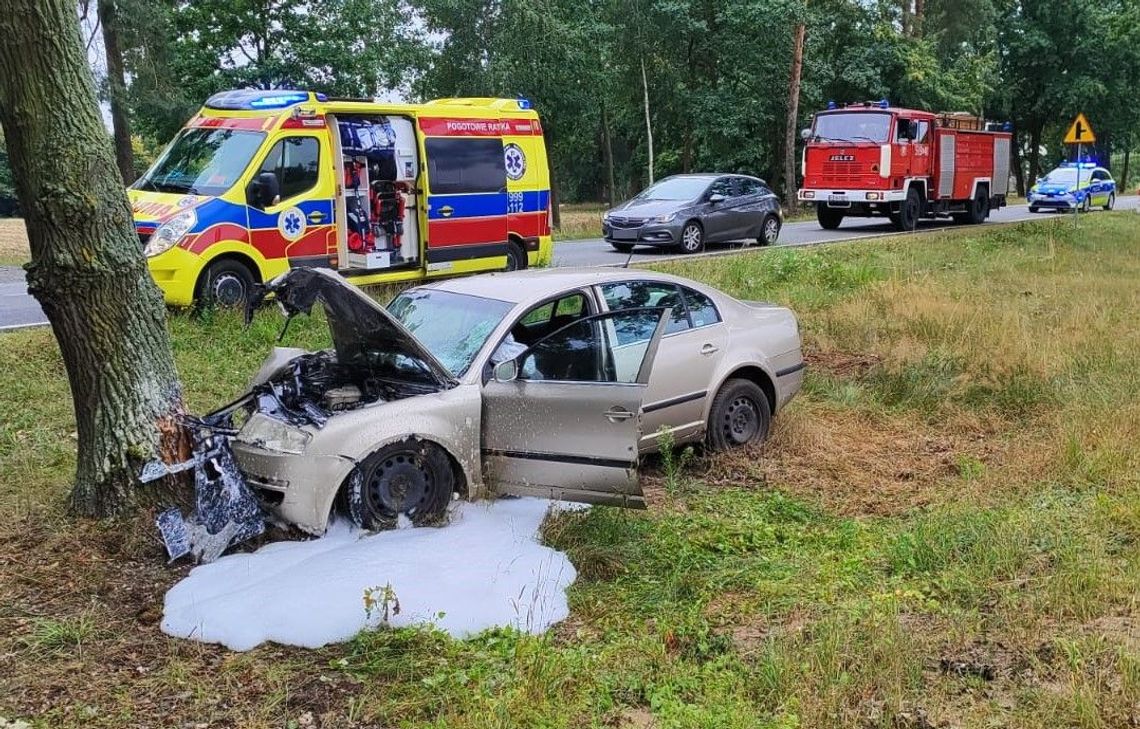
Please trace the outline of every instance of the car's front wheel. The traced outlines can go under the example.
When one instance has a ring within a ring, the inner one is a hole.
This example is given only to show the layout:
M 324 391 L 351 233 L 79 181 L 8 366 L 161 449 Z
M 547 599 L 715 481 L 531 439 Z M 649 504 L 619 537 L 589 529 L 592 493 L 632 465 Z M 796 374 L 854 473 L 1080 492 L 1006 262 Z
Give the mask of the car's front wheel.
M 739 446 L 762 443 L 767 437 L 772 418 L 770 405 L 766 395 L 756 383 L 743 379 L 729 379 L 721 388 L 714 399 L 708 420 L 707 441 L 711 448 L 718 451 Z
M 371 530 L 389 529 L 395 527 L 402 515 L 416 525 L 431 524 L 442 517 L 455 489 L 456 477 L 445 451 L 433 444 L 414 439 L 408 439 L 385 446 L 364 460 L 347 484 L 345 495 L 349 516 L 356 525 Z
M 770 214 L 764 218 L 758 242 L 762 245 L 772 245 L 776 243 L 778 239 L 781 227 L 780 222 L 776 216 Z
M 703 248 L 703 230 L 700 224 L 695 221 L 688 221 L 682 230 L 680 246 L 682 251 L 686 253 L 695 253 L 700 252 Z
M 633 251 L 634 245 L 629 243 L 623 243 L 611 242 L 610 244 L 613 249 L 619 252 L 627 254 Z

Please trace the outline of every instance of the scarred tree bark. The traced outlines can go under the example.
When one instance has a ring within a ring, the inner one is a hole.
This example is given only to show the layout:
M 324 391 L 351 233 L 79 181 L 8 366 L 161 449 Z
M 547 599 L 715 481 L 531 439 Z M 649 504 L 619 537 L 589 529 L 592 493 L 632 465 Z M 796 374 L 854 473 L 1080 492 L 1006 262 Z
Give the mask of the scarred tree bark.
M 114 139 L 116 161 L 124 183 L 128 185 L 135 181 L 134 159 L 127 105 L 124 64 L 118 33 L 119 23 L 118 9 L 116 0 L 98 0 L 97 12 L 102 31 L 107 66 L 109 99 Z
M 138 503 L 137 478 L 141 464 L 163 454 L 170 458 L 182 452 L 185 444 L 177 418 L 182 411 L 180 387 L 165 326 L 165 311 L 161 295 L 151 278 L 132 221 L 131 211 L 116 164 L 112 145 L 101 120 L 72 0 L 4 0 L 0 14 L 0 122 L 5 130 L 10 161 L 31 244 L 31 263 L 26 266 L 29 288 L 50 320 L 70 380 L 78 432 L 77 472 L 70 500 L 75 513 L 99 517 L 124 512 Z
M 795 210 L 797 205 L 796 190 L 796 161 L 795 157 L 799 99 L 800 93 L 805 33 L 806 28 L 805 23 L 801 22 L 794 27 L 793 51 L 788 94 L 788 112 L 786 122 L 785 145 L 785 202 L 789 210 Z

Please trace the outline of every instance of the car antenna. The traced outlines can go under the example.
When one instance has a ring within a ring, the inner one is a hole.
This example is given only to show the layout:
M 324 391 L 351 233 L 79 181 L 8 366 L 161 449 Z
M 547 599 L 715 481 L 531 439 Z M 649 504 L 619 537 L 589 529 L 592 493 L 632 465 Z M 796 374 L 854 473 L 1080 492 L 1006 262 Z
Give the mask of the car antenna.
M 634 254 L 632 246 L 625 262 L 622 267 L 627 269 L 628 268 Z

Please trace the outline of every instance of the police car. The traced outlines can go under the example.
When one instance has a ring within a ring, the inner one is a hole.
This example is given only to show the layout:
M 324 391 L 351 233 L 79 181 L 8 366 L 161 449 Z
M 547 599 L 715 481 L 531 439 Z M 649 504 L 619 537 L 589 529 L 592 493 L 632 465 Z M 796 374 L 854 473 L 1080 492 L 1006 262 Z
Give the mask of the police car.
M 1030 190 L 1028 195 L 1029 211 L 1034 213 L 1046 209 L 1072 210 L 1077 208 L 1086 213 L 1094 206 L 1100 206 L 1107 210 L 1113 209 L 1116 197 L 1116 184 L 1107 170 L 1089 162 L 1069 162 L 1061 165 L 1039 180 Z

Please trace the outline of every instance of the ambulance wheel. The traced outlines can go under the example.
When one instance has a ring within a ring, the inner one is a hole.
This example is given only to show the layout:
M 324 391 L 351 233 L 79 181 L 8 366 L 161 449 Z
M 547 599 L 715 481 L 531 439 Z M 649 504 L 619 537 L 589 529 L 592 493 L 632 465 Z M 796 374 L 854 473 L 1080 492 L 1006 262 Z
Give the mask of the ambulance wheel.
M 843 211 L 832 209 L 821 203 L 817 205 L 817 219 L 821 227 L 826 230 L 834 230 L 839 228 L 844 216 Z
M 696 253 L 703 250 L 703 230 L 699 222 L 695 221 L 688 221 L 682 230 L 680 248 L 685 253 Z
M 200 304 L 222 308 L 234 308 L 243 306 L 251 294 L 256 280 L 251 270 L 242 262 L 232 259 L 220 259 L 209 264 L 201 276 L 199 283 L 198 300 Z
M 1102 208 L 1107 211 L 1111 211 L 1114 207 L 1115 203 L 1115 194 L 1111 192 L 1106 203 Z
M 396 528 L 401 515 L 417 526 L 438 522 L 445 512 L 456 485 L 455 473 L 445 452 L 434 444 L 413 439 L 408 439 L 385 446 L 366 458 L 344 486 L 343 497 L 350 517 L 357 526 L 371 530 Z
M 778 239 L 781 227 L 780 222 L 776 216 L 770 214 L 764 218 L 760 235 L 758 239 L 759 244 L 765 246 L 772 245 L 776 243 Z
M 904 231 L 912 231 L 916 229 L 921 212 L 921 197 L 916 188 L 911 187 L 908 191 L 905 199 L 901 205 L 897 220 L 894 224 L 897 230 Z
M 630 253 L 634 248 L 634 244 L 624 243 L 617 243 L 611 242 L 610 244 L 613 249 L 621 253 L 626 254 Z
M 507 257 L 506 271 L 512 271 L 527 269 L 527 257 L 525 252 L 520 245 L 513 241 L 507 244 L 507 250 L 506 259 Z

